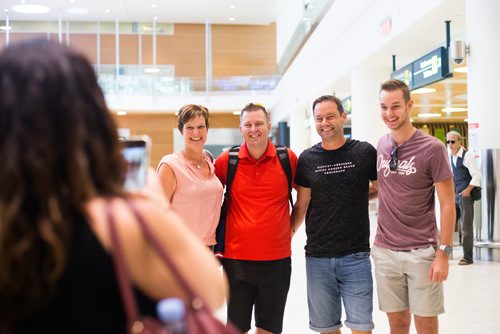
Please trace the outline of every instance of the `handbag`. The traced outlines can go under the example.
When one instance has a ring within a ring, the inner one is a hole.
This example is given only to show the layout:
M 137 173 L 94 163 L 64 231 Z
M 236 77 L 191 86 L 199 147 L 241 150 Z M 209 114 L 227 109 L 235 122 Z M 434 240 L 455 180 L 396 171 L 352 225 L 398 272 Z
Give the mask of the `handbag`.
M 471 199 L 474 201 L 480 200 L 481 198 L 481 187 L 476 187 L 478 186 L 474 187 L 470 193 Z
M 124 199 L 137 220 L 146 239 L 158 254 L 188 298 L 189 302 L 185 303 L 185 315 L 184 319 L 188 334 L 212 334 L 216 333 L 225 334 L 236 334 L 240 332 L 230 322 L 226 325 L 219 321 L 206 306 L 202 298 L 194 292 L 172 261 L 170 257 L 157 238 L 152 232 L 136 205 L 128 199 Z M 109 199 L 106 203 L 106 207 L 108 223 L 113 250 L 113 259 L 118 282 L 127 320 L 127 332 L 135 334 L 169 334 L 165 325 L 157 318 L 143 316 L 139 315 L 138 309 L 130 278 L 127 273 L 123 252 L 117 234 L 115 221 L 113 215 L 112 204 Z

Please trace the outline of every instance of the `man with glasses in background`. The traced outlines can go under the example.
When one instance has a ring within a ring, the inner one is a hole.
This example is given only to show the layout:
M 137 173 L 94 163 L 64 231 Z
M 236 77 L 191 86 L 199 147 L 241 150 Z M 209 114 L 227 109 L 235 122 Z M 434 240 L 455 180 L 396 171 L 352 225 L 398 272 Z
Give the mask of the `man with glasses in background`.
M 473 229 L 474 207 L 474 201 L 471 194 L 475 187 L 480 187 L 481 179 L 479 168 L 477 166 L 475 156 L 467 151 L 462 145 L 462 136 L 456 131 L 451 131 L 447 133 L 447 144 L 450 152 L 452 169 L 455 188 L 455 201 L 459 208 L 461 223 L 463 254 L 463 258 L 459 261 L 458 265 L 468 265 L 473 263 Z
M 379 139 L 377 150 L 377 171 L 379 207 L 378 216 L 378 227 L 372 252 L 375 266 L 375 272 L 380 310 L 387 313 L 392 334 L 409 333 L 412 313 L 417 333 L 438 333 L 438 315 L 444 312 L 443 281 L 447 280 L 455 220 L 455 211 L 453 177 L 445 146 L 437 139 L 415 128 L 410 121 L 413 104 L 408 86 L 400 80 L 388 80 L 381 85 L 379 94 L 381 118 L 391 132 Z M 440 208 L 440 231 L 438 231 L 435 212 L 434 189 L 436 189 Z
M 271 130 L 269 115 L 263 106 L 251 103 L 242 108 L 240 119 L 240 128 L 244 141 L 239 150 L 237 168 L 231 185 L 226 220 L 226 233 L 223 266 L 227 274 L 230 287 L 230 294 L 227 313 L 229 319 L 243 332 L 247 332 L 251 325 L 252 310 L 255 306 L 255 316 L 256 334 L 273 333 L 281 333 L 285 306 L 290 283 L 291 269 L 291 236 L 289 190 L 288 179 L 277 154 L 277 150 L 268 137 Z M 229 156 L 229 151 L 225 151 L 215 161 L 215 171 L 223 185 L 226 185 Z M 293 181 L 298 160 L 295 154 L 287 148 Z

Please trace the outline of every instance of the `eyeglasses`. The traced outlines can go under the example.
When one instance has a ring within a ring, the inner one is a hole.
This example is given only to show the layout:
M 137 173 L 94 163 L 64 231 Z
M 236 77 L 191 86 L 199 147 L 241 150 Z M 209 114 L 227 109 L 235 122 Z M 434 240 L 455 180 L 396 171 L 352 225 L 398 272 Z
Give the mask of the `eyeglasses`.
M 398 167 L 398 151 L 397 146 L 394 146 L 391 151 L 390 156 L 389 169 L 392 171 L 397 171 Z
M 454 144 L 457 142 L 453 140 L 448 140 L 447 139 L 446 144 Z

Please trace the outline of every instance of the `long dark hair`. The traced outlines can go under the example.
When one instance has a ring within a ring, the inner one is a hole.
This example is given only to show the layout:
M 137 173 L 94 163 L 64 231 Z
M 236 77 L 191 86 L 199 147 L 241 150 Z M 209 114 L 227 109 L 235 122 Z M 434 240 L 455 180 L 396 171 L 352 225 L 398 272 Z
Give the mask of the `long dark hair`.
M 64 46 L 43 40 L 31 40 L 8 46 L 0 55 L 0 294 L 0 323 L 4 325 L 15 321 L 40 306 L 53 291 L 66 266 L 69 237 L 76 214 L 84 214 L 84 204 L 93 197 L 121 195 L 125 166 L 120 152 L 116 126 L 106 106 L 102 91 L 98 85 L 93 68 L 82 55 Z

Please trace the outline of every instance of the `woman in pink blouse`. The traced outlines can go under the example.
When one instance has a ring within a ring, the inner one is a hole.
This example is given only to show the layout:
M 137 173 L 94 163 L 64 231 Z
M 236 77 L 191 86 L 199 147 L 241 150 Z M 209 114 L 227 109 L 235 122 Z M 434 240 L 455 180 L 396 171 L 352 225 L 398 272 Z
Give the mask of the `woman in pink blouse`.
M 214 167 L 211 156 L 204 151 L 204 145 L 206 141 L 208 130 L 209 113 L 205 106 L 189 104 L 182 107 L 178 113 L 178 128 L 184 138 L 184 148 L 179 152 L 167 155 L 162 158 L 157 169 L 157 173 L 160 179 L 165 193 L 170 202 L 171 206 L 193 232 L 208 246 L 215 246 L 215 232 L 219 219 L 223 193 L 223 187 L 214 172 Z

